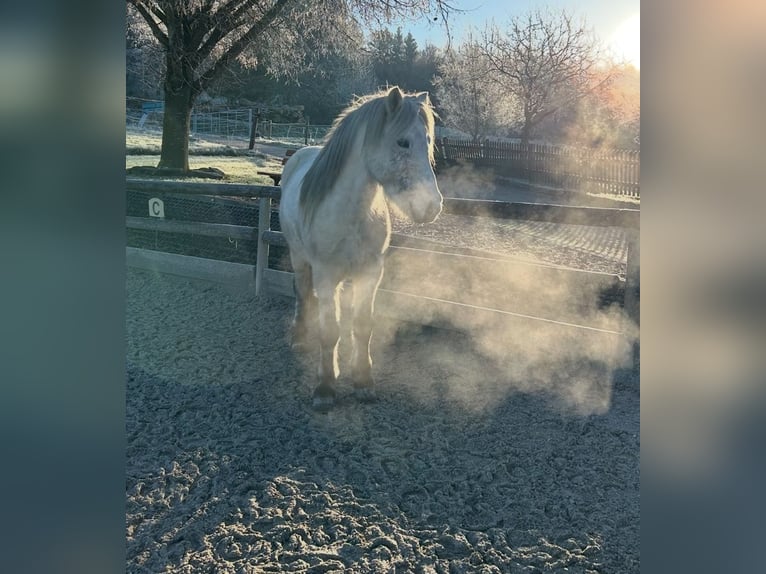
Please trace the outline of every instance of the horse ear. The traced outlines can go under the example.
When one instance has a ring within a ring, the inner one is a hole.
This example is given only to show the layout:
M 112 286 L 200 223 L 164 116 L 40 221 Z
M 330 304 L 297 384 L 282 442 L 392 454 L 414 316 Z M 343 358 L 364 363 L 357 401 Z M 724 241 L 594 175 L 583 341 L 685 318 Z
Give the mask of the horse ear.
M 387 96 L 386 105 L 388 113 L 393 113 L 398 110 L 398 109 L 401 104 L 403 96 L 398 86 L 394 86 L 396 87 L 391 88 Z
M 425 91 L 417 94 L 416 93 L 416 98 L 419 103 L 424 104 L 430 104 L 429 93 Z

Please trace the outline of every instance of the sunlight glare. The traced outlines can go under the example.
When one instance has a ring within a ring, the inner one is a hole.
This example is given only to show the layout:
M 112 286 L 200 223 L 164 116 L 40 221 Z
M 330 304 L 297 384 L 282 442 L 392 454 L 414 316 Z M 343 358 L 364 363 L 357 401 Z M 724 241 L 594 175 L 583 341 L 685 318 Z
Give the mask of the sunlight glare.
M 632 64 L 638 69 L 640 69 L 640 13 L 635 13 L 621 23 L 616 29 L 609 40 L 609 44 L 616 58 L 624 60 Z

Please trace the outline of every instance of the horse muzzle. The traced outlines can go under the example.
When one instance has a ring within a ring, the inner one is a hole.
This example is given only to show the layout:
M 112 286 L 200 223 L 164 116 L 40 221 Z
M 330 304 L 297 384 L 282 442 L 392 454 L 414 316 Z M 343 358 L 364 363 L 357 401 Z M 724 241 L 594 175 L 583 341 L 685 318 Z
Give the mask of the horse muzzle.
M 442 210 L 443 202 L 443 197 L 434 181 L 429 181 L 427 184 L 415 185 L 398 197 L 403 200 L 400 204 L 409 217 L 416 223 L 431 223 L 438 217 Z

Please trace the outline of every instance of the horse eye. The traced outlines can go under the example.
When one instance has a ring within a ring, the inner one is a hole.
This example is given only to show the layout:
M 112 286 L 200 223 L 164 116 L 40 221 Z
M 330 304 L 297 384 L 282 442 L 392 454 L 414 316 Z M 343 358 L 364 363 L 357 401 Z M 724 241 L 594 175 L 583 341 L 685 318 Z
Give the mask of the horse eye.
M 409 148 L 410 144 L 408 140 L 406 139 L 398 139 L 397 141 L 397 145 L 403 148 Z

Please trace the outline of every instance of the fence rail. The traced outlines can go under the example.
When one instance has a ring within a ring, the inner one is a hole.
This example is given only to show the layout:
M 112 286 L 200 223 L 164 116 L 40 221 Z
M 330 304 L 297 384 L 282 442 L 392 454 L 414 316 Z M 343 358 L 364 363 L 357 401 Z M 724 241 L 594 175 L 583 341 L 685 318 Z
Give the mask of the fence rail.
M 596 333 L 615 335 L 619 333 L 598 323 L 586 324 L 577 321 L 575 312 L 559 315 L 549 300 L 531 302 L 531 311 L 518 312 L 514 306 L 526 297 L 515 297 L 512 292 L 515 287 L 533 295 L 543 288 L 555 287 L 566 281 L 578 287 L 571 290 L 576 293 L 594 293 L 611 287 L 617 280 L 616 276 L 479 256 L 456 252 L 442 252 L 412 247 L 410 237 L 394 236 L 392 242 L 381 297 L 391 309 L 406 310 L 406 318 L 413 320 L 414 299 L 421 301 L 424 309 L 441 309 L 444 315 L 491 315 L 493 311 L 499 316 Z M 259 185 L 177 182 L 127 178 L 127 191 L 158 194 L 249 198 L 258 201 L 258 220 L 256 226 L 168 220 L 145 217 L 126 217 L 126 227 L 133 229 L 257 240 L 257 253 L 254 268 L 256 294 L 273 291 L 292 293 L 291 274 L 269 267 L 269 246 L 286 246 L 284 235 L 271 228 L 273 201 L 281 196 L 280 187 Z M 628 268 L 624 283 L 624 305 L 626 313 L 637 326 L 639 321 L 638 210 L 602 208 L 576 208 L 564 206 L 513 203 L 445 198 L 445 212 L 453 214 L 573 223 L 588 225 L 625 227 L 628 238 Z M 141 254 L 134 249 L 128 253 L 134 261 L 159 262 L 186 270 L 192 264 L 183 256 Z M 454 283 L 444 275 L 453 266 L 459 274 L 481 278 L 471 291 L 457 294 L 447 289 Z M 440 277 L 439 284 L 445 292 L 418 293 L 418 282 L 412 277 L 422 277 L 426 268 L 429 276 Z M 232 275 L 242 277 L 242 264 L 234 264 Z M 209 262 L 202 265 L 206 279 L 213 274 Z
M 640 152 L 636 150 L 604 150 L 535 144 L 524 145 L 519 142 L 486 141 L 476 142 L 465 140 L 442 138 L 438 145 L 437 161 L 442 165 L 452 165 L 463 161 L 482 168 L 491 168 L 501 175 L 526 179 L 532 183 L 575 190 L 606 193 L 640 198 Z

